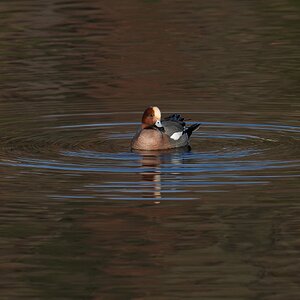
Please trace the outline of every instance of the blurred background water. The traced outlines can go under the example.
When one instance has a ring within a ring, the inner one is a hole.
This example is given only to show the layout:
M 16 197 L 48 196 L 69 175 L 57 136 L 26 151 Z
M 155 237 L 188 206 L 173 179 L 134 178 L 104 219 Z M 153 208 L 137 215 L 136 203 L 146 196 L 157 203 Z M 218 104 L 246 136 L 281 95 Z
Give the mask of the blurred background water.
M 57 0 L 39 1 L 1 0 L 0 7 L 0 252 L 1 299 L 264 299 L 300 299 L 300 219 L 299 178 L 300 174 L 299 69 L 299 1 L 277 0 L 255 1 L 111 0 Z M 182 150 L 159 153 L 135 153 L 130 150 L 130 141 L 139 125 L 142 113 L 148 105 L 159 105 L 165 117 L 171 113 L 181 113 L 191 122 L 201 122 L 203 126 L 192 136 L 191 151 Z

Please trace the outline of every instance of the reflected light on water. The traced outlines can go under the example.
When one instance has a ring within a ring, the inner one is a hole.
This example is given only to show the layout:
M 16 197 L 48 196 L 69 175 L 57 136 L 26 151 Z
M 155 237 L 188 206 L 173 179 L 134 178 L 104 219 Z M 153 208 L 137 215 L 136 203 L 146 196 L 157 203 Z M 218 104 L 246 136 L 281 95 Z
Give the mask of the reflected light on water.
M 0 253 L 1 299 L 163 299 L 298 300 L 300 293 L 299 276 L 300 214 L 299 193 L 300 162 L 299 85 L 299 2 L 284 0 L 268 1 L 210 0 L 171 1 L 69 0 L 25 1 L 1 0 L 0 57 Z M 130 143 L 145 107 L 159 105 L 164 117 L 172 113 L 180 113 L 191 122 L 201 122 L 202 126 L 191 138 L 191 150 L 143 153 L 130 152 Z

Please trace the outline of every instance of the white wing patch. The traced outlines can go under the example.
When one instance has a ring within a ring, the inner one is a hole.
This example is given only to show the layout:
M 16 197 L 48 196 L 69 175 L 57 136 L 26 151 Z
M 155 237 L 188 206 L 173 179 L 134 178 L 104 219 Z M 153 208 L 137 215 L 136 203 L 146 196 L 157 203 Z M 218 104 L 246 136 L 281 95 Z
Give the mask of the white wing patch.
M 179 132 L 176 132 L 171 135 L 170 138 L 174 140 L 177 140 L 182 136 L 183 132 L 183 131 Z

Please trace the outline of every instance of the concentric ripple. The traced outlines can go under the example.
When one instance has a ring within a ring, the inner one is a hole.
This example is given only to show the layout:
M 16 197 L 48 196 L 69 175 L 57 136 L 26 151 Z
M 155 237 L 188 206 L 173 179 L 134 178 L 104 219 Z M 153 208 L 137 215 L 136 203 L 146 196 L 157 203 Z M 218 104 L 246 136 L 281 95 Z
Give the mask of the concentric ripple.
M 61 115 L 59 116 L 49 116 L 42 118 L 45 126 L 37 128 L 33 127 L 25 134 L 19 132 L 14 136 L 9 134 L 1 139 L 0 166 L 13 169 L 17 172 L 25 171 L 49 176 L 55 174 L 65 177 L 70 176 L 89 178 L 78 182 L 76 189 L 72 186 L 59 193 L 49 193 L 48 196 L 58 198 L 73 197 L 115 199 L 122 200 L 189 200 L 198 199 L 202 193 L 224 192 L 237 187 L 269 186 L 273 180 L 299 177 L 299 140 L 300 128 L 296 126 L 245 123 L 203 122 L 200 130 L 194 133 L 191 144 L 192 150 L 182 149 L 160 152 L 131 152 L 130 141 L 139 123 L 125 122 L 84 122 L 80 124 L 73 121 L 78 119 L 78 115 Z M 80 119 L 99 117 L 99 114 L 80 115 Z M 109 120 L 114 114 L 105 114 Z

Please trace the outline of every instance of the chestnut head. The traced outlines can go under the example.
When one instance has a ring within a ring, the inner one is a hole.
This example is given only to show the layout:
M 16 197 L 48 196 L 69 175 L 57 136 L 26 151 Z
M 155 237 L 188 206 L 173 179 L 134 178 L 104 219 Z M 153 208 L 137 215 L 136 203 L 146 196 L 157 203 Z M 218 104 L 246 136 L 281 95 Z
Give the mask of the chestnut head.
M 163 127 L 161 123 L 161 113 L 159 108 L 155 106 L 154 107 L 150 106 L 152 107 L 148 107 L 145 111 L 142 118 L 142 127 L 145 128 L 152 126 L 155 126 L 159 128 Z

